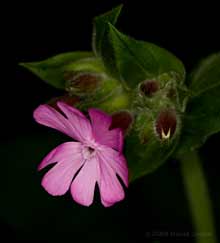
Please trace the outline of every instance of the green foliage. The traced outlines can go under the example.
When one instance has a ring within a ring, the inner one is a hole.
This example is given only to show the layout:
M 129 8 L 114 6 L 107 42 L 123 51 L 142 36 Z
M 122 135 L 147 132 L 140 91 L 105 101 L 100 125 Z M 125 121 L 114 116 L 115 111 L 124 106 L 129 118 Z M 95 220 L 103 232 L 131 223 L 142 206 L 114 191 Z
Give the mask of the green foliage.
M 183 128 L 181 142 L 178 148 L 178 153 L 180 154 L 185 153 L 189 150 L 193 150 L 197 148 L 203 144 L 209 136 L 220 131 L 220 53 L 217 53 L 210 56 L 202 62 L 195 71 L 191 74 L 191 82 L 189 86 L 189 90 L 191 94 L 187 106 L 184 116 L 183 123 Z
M 207 92 L 211 89 L 212 89 L 216 87 L 217 89 L 220 84 L 220 52 L 211 55 L 202 61 L 201 62 L 198 66 L 192 73 L 190 77 L 191 82 L 189 87 L 192 93 L 192 96 L 198 96 L 202 93 Z
M 68 53 L 63 53 L 39 62 L 34 62 L 20 63 L 21 66 L 23 66 L 32 72 L 40 78 L 49 84 L 59 89 L 64 89 L 65 87 L 65 83 L 64 74 L 66 66 L 74 62 L 84 58 L 92 57 L 94 55 L 90 52 L 70 52 Z
M 93 36 L 92 43 L 93 51 L 97 54 L 95 55 L 100 55 L 102 50 L 101 49 L 102 42 L 105 37 L 107 28 L 107 25 L 106 25 L 108 22 L 114 25 L 117 21 L 117 20 L 122 8 L 122 5 L 119 5 L 119 6 L 104 14 L 96 17 L 94 18 L 93 29 Z
M 151 43 L 136 40 L 125 35 L 119 32 L 114 26 L 109 23 L 108 26 L 108 31 L 106 31 L 106 36 L 102 42 L 102 57 L 106 67 L 109 71 L 119 79 L 122 79 L 129 87 L 133 88 L 137 86 L 141 81 L 148 79 L 155 79 L 160 75 L 164 73 L 175 73 L 179 82 L 183 82 L 185 75 L 185 70 L 183 64 L 174 55 L 170 53 L 166 50 L 155 45 Z

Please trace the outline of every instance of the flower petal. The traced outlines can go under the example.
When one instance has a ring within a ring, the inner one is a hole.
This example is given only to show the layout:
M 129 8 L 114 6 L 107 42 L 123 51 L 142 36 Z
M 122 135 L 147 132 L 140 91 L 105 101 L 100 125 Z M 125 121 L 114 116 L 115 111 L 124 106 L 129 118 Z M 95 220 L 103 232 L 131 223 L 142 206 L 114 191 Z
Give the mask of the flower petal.
M 74 158 L 75 155 L 81 153 L 82 153 L 82 147 L 81 143 L 77 142 L 67 142 L 58 146 L 51 151 L 41 162 L 38 167 L 38 170 L 40 170 L 53 163 L 65 161 L 68 158 Z
M 127 162 L 124 156 L 120 153 L 116 151 L 115 150 L 105 146 L 99 153 L 99 155 L 101 158 L 101 159 L 105 161 L 109 164 L 116 174 L 118 174 L 124 183 L 127 188 L 128 186 L 128 169 Z
M 77 139 L 77 137 L 72 130 L 72 128 L 69 121 L 60 113 L 56 110 L 48 105 L 41 105 L 37 108 L 36 108 L 33 115 L 35 120 L 39 123 L 46 126 L 53 128 L 73 138 L 73 139 Z
M 89 113 L 92 123 L 92 127 L 94 136 L 97 142 L 101 143 L 100 144 L 108 146 L 121 152 L 123 148 L 123 136 L 122 132 L 120 128 L 109 130 L 112 120 L 111 116 L 110 116 L 103 112 L 97 109 L 91 108 L 90 110 L 89 108 Z
M 67 117 L 68 118 L 65 117 L 55 109 L 51 107 L 48 105 L 40 105 L 34 112 L 34 117 L 37 122 L 41 124 L 55 129 L 71 137 L 76 140 L 83 142 L 87 137 L 91 137 L 92 135 L 92 131 L 91 126 L 89 122 L 81 112 L 76 109 L 61 102 L 57 102 L 59 107 L 64 113 Z
M 68 104 L 62 101 L 58 101 L 57 104 L 57 105 L 65 114 L 67 116 L 70 114 L 71 117 L 71 113 L 75 115 L 77 115 L 87 120 L 86 116 L 80 111 L 72 106 L 68 105 Z
M 102 204 L 106 207 L 109 207 L 115 204 L 115 202 L 109 202 L 105 201 L 102 197 L 101 200 Z
M 60 145 L 56 150 L 54 150 L 48 155 L 46 160 L 41 163 L 43 163 L 41 168 L 47 165 L 53 161 L 58 161 L 58 163 L 51 169 L 46 173 L 42 180 L 42 185 L 46 191 L 50 194 L 55 196 L 58 195 L 62 195 L 66 193 L 66 192 L 69 188 L 72 180 L 75 174 L 83 164 L 84 162 L 82 155 L 79 148 L 79 143 L 73 143 L 68 143 Z M 72 148 L 71 152 L 67 149 Z
M 99 164 L 97 159 L 94 155 L 91 159 L 86 161 L 83 167 L 80 171 L 79 173 L 73 181 L 71 187 L 71 193 L 74 200 L 78 203 L 85 206 L 89 206 L 92 204 L 93 200 L 95 187 L 96 181 L 100 180 L 99 179 Z
M 82 142 L 89 139 L 92 139 L 92 129 L 89 120 L 84 116 L 85 115 L 75 108 L 68 105 L 63 102 L 57 102 L 57 104 L 61 111 L 65 114 L 69 121 L 75 134 L 77 134 L 78 140 Z
M 123 200 L 124 196 L 124 191 L 114 171 L 110 165 L 100 156 L 99 155 L 100 169 L 100 178 L 98 182 L 102 204 L 106 207 L 108 207 L 119 201 Z

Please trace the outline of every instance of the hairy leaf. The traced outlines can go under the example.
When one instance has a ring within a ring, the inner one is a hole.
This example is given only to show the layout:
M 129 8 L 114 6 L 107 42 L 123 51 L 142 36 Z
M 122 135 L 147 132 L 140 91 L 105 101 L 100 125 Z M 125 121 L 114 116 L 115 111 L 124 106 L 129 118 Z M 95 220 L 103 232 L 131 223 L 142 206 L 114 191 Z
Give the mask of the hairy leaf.
M 132 88 L 142 81 L 147 79 L 151 79 L 155 78 L 164 73 L 175 73 L 176 78 L 179 82 L 183 82 L 185 75 L 185 70 L 183 65 L 179 59 L 178 59 L 172 54 L 166 50 L 155 45 L 154 44 L 142 41 L 138 41 L 123 34 L 118 31 L 114 26 L 109 23 L 108 26 L 108 30 L 105 37 L 102 42 L 102 57 L 105 64 L 110 73 L 116 76 L 116 78 L 120 78 L 128 84 Z
M 90 52 L 81 52 L 77 51 L 79 52 L 72 52 L 60 54 L 42 61 L 36 62 L 19 63 L 22 67 L 23 66 L 32 72 L 40 78 L 49 84 L 59 89 L 63 89 L 65 88 L 65 84 L 64 73 L 65 69 L 69 64 L 84 58 L 92 57 L 94 55 Z
M 93 29 L 93 34 L 92 45 L 94 52 L 98 55 L 100 54 L 101 50 L 101 44 L 103 40 L 103 38 L 105 38 L 106 27 L 106 23 L 110 22 L 110 23 L 114 25 L 116 22 L 121 11 L 122 7 L 122 5 L 120 5 L 109 11 L 106 13 L 101 15 L 94 18 Z
M 178 153 L 184 153 L 189 150 L 193 150 L 197 148 L 203 144 L 209 136 L 220 131 L 220 53 L 217 53 L 210 56 L 201 63 L 196 70 L 192 73 L 191 78 L 191 82 L 189 87 L 191 94 L 189 101 L 187 105 L 185 114 L 183 122 L 183 133 L 178 151 Z

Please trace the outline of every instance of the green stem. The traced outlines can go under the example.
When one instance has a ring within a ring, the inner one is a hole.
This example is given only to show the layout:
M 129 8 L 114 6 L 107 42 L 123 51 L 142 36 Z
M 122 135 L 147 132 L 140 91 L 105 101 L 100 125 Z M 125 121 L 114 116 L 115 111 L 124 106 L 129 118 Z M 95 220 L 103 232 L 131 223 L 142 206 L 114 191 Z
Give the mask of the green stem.
M 214 221 L 210 198 L 209 199 L 208 187 L 205 180 L 205 175 L 204 175 L 202 166 L 197 152 L 190 152 L 185 156 L 181 157 L 181 165 L 182 173 L 185 189 L 188 199 L 191 210 L 195 231 L 194 235 L 197 243 L 217 243 L 216 234 L 214 225 Z

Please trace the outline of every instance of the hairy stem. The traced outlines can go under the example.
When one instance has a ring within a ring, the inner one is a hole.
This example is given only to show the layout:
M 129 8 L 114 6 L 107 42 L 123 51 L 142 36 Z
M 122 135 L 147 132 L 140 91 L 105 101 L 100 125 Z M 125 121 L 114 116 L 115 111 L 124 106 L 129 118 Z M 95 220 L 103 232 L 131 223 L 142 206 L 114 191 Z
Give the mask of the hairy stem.
M 214 225 L 214 221 L 210 197 L 209 199 L 208 187 L 206 183 L 205 177 L 201 163 L 197 152 L 190 152 L 185 156 L 181 157 L 181 165 L 183 180 L 190 207 L 194 225 L 195 231 L 194 235 L 197 243 L 217 243 L 216 234 Z

